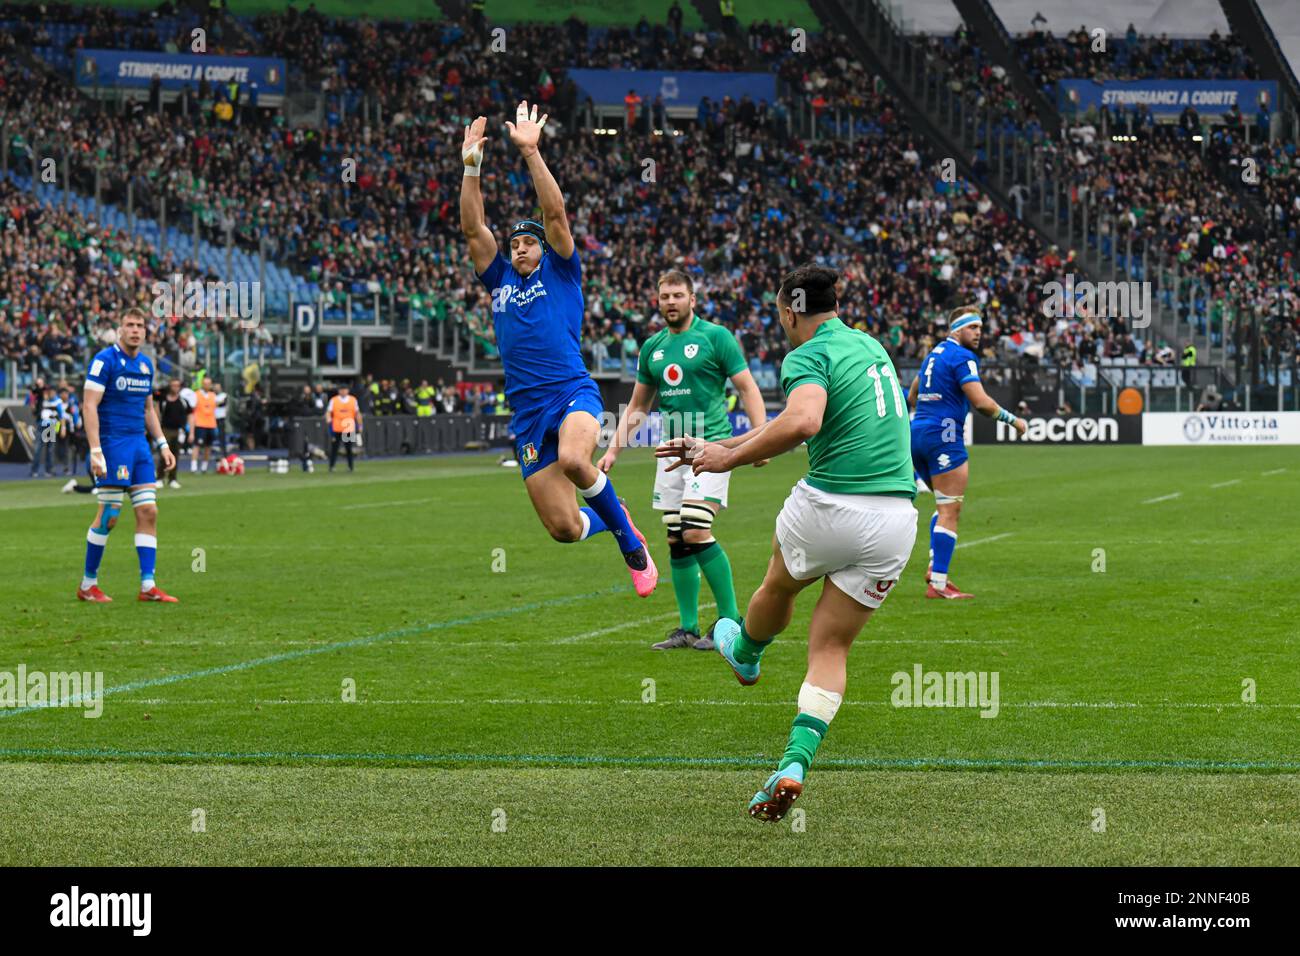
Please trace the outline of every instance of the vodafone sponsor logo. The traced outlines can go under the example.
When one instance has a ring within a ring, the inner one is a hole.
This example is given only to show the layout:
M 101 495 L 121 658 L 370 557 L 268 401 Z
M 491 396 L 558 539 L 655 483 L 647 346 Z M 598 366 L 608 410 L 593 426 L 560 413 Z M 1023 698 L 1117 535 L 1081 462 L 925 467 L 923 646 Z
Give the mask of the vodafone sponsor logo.
M 671 363 L 664 368 L 662 375 L 664 382 L 671 386 L 676 386 L 681 384 L 684 375 L 682 367 L 675 363 Z
M 864 594 L 876 601 L 882 601 L 886 598 L 887 594 L 896 582 L 897 578 L 892 580 L 878 580 L 873 582 L 869 582 L 864 588 Z
M 1036 417 L 1027 419 L 1027 430 L 1022 438 L 1013 426 L 1000 422 L 996 423 L 996 442 L 1045 443 L 1117 443 L 1119 439 L 1119 422 L 1111 417 L 1047 418 Z

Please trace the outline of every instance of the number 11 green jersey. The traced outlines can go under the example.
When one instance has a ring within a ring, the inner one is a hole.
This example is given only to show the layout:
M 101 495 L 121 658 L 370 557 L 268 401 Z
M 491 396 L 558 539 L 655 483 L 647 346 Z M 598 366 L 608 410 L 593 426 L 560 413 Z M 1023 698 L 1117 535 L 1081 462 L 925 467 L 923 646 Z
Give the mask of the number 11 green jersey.
M 916 491 L 911 455 L 910 425 L 906 400 L 887 352 L 873 336 L 847 327 L 839 318 L 832 318 L 821 324 L 811 339 L 789 352 L 781 367 L 781 384 L 787 396 L 800 385 L 814 383 L 826 390 L 827 400 L 821 428 L 808 442 L 810 470 L 805 479 L 810 486 L 833 493 L 885 495 L 914 499 Z

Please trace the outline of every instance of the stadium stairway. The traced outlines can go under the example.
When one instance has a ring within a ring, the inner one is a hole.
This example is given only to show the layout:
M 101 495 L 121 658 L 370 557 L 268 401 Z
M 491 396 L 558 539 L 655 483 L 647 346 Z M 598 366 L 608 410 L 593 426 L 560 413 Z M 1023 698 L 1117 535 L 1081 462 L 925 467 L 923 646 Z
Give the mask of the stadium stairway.
M 1275 104 L 1275 110 L 1283 110 L 1288 99 L 1291 111 L 1300 110 L 1300 83 L 1282 51 L 1265 15 L 1256 0 L 1219 0 L 1232 32 L 1239 38 L 1261 70 L 1261 78 L 1278 82 L 1281 103 Z
M 977 40 L 980 47 L 991 60 L 1004 68 L 1018 91 L 1032 103 L 1047 128 L 1060 128 L 1062 120 L 1054 104 L 1035 85 L 1024 69 L 1016 50 L 1014 40 L 1000 18 L 995 12 L 988 0 L 953 0 L 954 5 Z
M 11 169 L 8 178 L 19 188 L 42 202 L 58 207 L 68 205 L 90 221 L 144 239 L 160 249 L 164 233 L 156 220 L 136 216 L 133 223 L 124 210 L 113 204 L 103 203 L 96 208 L 95 198 L 56 186 L 34 185 L 32 179 Z M 169 226 L 165 231 L 166 253 L 172 256 L 174 262 L 193 261 L 206 273 L 214 274 L 224 281 L 261 281 L 259 258 L 236 245 L 231 249 L 231 268 L 227 270 L 225 248 L 200 238 L 196 247 L 191 231 Z M 319 285 L 294 275 L 286 268 L 268 259 L 266 263 L 264 291 L 267 311 L 288 313 L 290 294 L 298 301 L 314 300 L 320 293 Z
M 709 31 L 723 33 L 722 18 L 717 0 L 691 0 L 691 4 L 697 11 L 707 26 Z
M 464 361 L 455 361 L 432 350 L 419 350 L 398 338 L 365 340 L 361 368 L 378 368 L 384 370 L 384 376 L 397 379 L 410 379 L 413 384 L 423 380 L 454 383 L 460 380 L 492 382 L 499 381 L 502 373 L 499 368 L 495 370 L 485 369 L 470 370 Z
M 1061 221 L 1056 212 L 1058 205 L 1050 194 L 1041 189 L 1046 179 L 1031 166 L 1029 147 L 1016 136 L 994 136 L 987 117 L 972 123 L 944 97 L 946 72 L 936 79 L 935 68 L 945 69 L 926 53 L 923 45 L 904 34 L 877 0 L 811 0 L 811 6 L 825 27 L 841 33 L 855 48 L 865 65 L 885 79 L 893 96 L 906 107 L 911 125 L 934 146 L 936 155 L 953 158 L 964 176 L 979 184 L 998 205 L 1015 217 L 1017 208 L 1011 191 L 1020 185 L 1031 200 L 1025 202 L 1023 220 L 1062 251 L 1077 250 L 1078 258 L 1074 267 L 1078 279 L 1102 280 L 1115 264 L 1104 262 L 1099 250 L 1094 257 L 1083 240 L 1075 237 L 1079 223 Z M 978 156 L 987 164 L 987 176 L 978 177 L 973 163 Z M 991 149 L 986 149 L 977 141 L 982 128 Z
M 468 11 L 468 4 L 467 0 L 437 0 L 437 5 L 443 12 L 446 19 L 450 21 L 459 21 Z

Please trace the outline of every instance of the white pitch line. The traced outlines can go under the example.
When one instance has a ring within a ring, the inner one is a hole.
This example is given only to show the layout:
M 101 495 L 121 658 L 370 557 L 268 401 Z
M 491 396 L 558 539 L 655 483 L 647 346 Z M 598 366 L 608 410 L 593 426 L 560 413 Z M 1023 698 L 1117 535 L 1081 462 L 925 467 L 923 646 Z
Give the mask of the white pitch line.
M 1144 504 L 1152 504 L 1175 499 L 1181 497 L 1182 492 L 1176 492 L 1174 493 L 1149 499 L 1142 502 Z
M 384 642 L 384 646 L 416 646 L 430 648 L 472 648 L 487 647 L 527 649 L 542 646 L 572 646 L 581 640 L 635 627 L 655 620 L 675 617 L 677 612 L 666 612 L 661 615 L 568 637 L 545 640 L 492 641 L 394 640 Z M 252 639 L 236 641 L 216 640 L 120 640 L 94 641 L 95 646 L 122 646 L 142 649 L 176 647 L 235 647 L 268 646 L 274 647 L 323 646 L 332 642 L 322 639 L 291 639 L 277 640 Z M 858 640 L 865 645 L 951 645 L 992 646 L 1020 644 L 1019 640 L 939 639 L 916 638 L 898 639 L 877 639 L 863 636 Z M 807 644 L 807 638 L 791 632 L 778 637 L 781 644 Z M 627 639 L 616 643 L 630 646 L 642 644 L 641 639 Z
M 309 699 L 201 699 L 123 698 L 113 702 L 150 706 L 195 705 L 213 706 L 282 705 L 297 706 L 367 704 L 373 706 L 459 706 L 472 705 L 509 706 L 566 706 L 645 705 L 638 695 L 627 698 L 605 699 L 565 698 L 489 698 L 483 699 L 447 698 L 391 699 L 362 699 L 347 703 L 337 698 Z M 1067 701 L 1035 701 L 1015 702 L 1001 701 L 1000 708 L 1054 709 L 1298 709 L 1300 703 L 1187 702 Z M 750 707 L 790 707 L 791 701 L 728 699 L 677 699 L 655 701 L 658 705 Z M 841 706 L 858 707 L 895 707 L 891 700 L 845 700 Z M 960 709 L 952 706 L 941 709 Z
M 664 612 L 621 624 L 549 641 L 541 642 L 546 644 L 565 645 L 576 643 L 583 640 L 643 625 L 655 620 L 661 620 L 667 618 L 674 618 L 678 616 L 677 612 Z M 716 607 L 715 603 L 700 604 L 701 609 Z
M 354 510 L 370 508 L 429 503 L 440 500 L 433 498 L 424 498 L 420 499 L 410 499 L 395 501 L 389 501 L 365 503 L 342 506 L 341 510 Z
M 1213 484 L 1210 487 L 1214 489 L 1226 487 L 1238 484 L 1240 484 L 1242 479 L 1234 479 Z
M 976 540 L 958 543 L 955 547 L 958 549 L 989 543 L 1012 536 L 1014 532 L 1007 532 Z
M 1288 470 L 1285 468 L 1280 468 L 1260 473 L 1264 476 L 1270 476 L 1283 473 Z

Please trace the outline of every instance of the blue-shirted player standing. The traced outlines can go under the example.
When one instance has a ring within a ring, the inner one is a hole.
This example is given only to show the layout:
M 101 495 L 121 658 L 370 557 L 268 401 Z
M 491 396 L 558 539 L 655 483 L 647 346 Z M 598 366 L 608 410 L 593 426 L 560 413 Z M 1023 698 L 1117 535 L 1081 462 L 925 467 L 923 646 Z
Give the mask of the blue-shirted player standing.
M 982 334 L 982 317 L 976 305 L 960 307 L 949 314 L 949 336 L 924 357 L 918 376 L 909 387 L 908 404 L 916 409 L 911 428 L 913 465 L 918 475 L 934 492 L 937 510 L 930 523 L 931 567 L 926 571 L 927 598 L 960 599 L 973 597 L 948 582 L 948 573 L 956 544 L 958 522 L 968 480 L 967 454 L 963 435 L 966 416 L 971 407 L 987 416 L 1012 425 L 1023 435 L 1027 422 L 1000 407 L 983 389 L 979 376 L 978 349 Z
M 507 123 L 510 139 L 521 153 L 532 177 L 544 221 L 524 220 L 515 225 L 509 236 L 510 259 L 502 255 L 486 223 L 480 181 L 487 118 L 480 116 L 466 128 L 462 149 L 464 172 L 461 197 L 461 221 L 477 276 L 491 294 L 497 348 L 501 354 L 520 470 L 536 513 L 554 540 L 573 543 L 608 529 L 616 539 L 639 596 L 651 595 L 659 575 L 643 538 L 606 475 L 591 462 L 600 435 L 601 394 L 582 361 L 580 339 L 585 309 L 581 285 L 581 265 L 569 227 L 563 194 L 539 153 L 540 134 L 548 116 L 538 117 L 537 105 L 520 102 L 514 123 Z M 579 509 L 574 494 L 575 486 L 588 505 Z
M 88 532 L 84 576 L 76 595 L 79 600 L 101 603 L 112 601 L 97 586 L 97 573 L 108 538 L 124 502 L 124 491 L 130 494 L 136 521 L 135 543 L 141 571 L 140 601 L 176 603 L 177 599 L 159 589 L 154 580 L 156 560 L 156 476 L 151 445 L 160 451 L 166 469 L 175 468 L 175 459 L 165 439 L 152 398 L 154 368 L 150 359 L 139 351 L 146 334 L 146 311 L 132 307 L 121 316 L 117 344 L 95 355 L 88 370 L 84 388 L 83 416 L 99 503 L 95 520 Z

